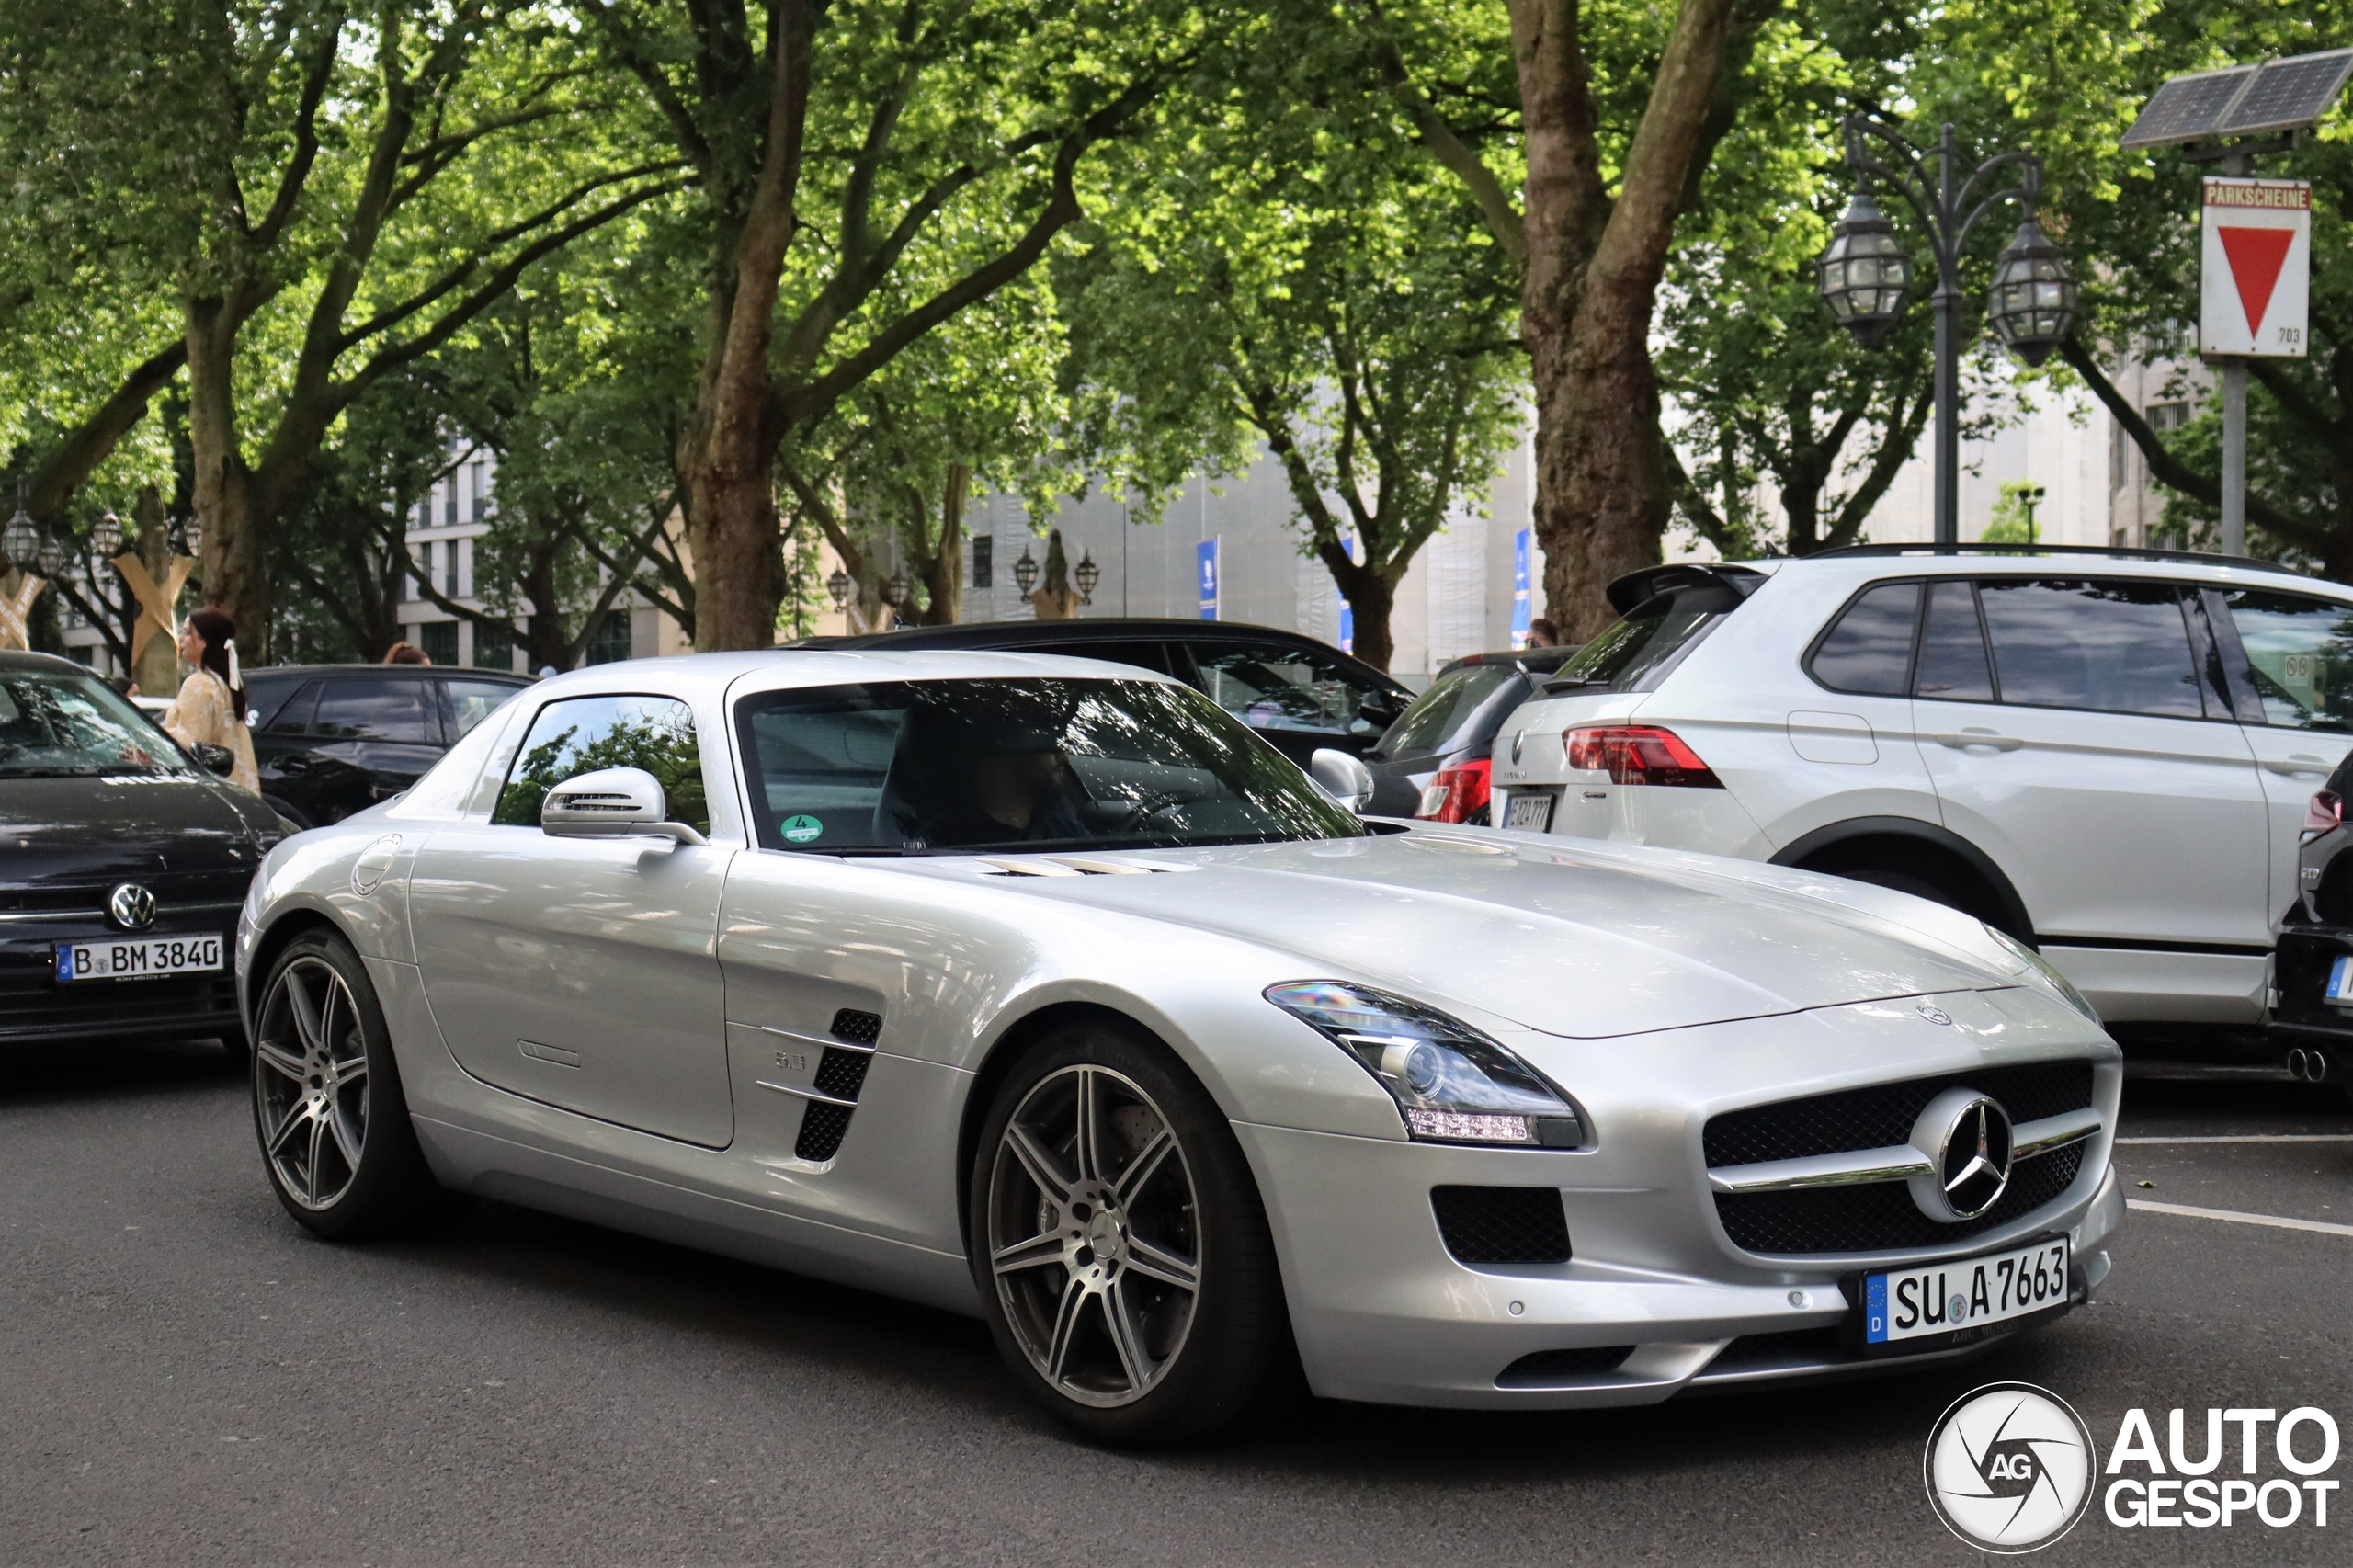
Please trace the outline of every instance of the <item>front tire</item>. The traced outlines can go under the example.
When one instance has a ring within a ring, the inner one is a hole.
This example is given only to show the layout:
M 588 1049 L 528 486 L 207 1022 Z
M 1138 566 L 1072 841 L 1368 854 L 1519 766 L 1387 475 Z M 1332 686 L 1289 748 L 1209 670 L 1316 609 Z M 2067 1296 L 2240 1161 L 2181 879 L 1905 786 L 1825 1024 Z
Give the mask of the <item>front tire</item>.
M 1134 1028 L 1106 1018 L 1064 1027 L 1029 1049 L 996 1092 L 973 1155 L 970 1221 L 973 1272 L 1000 1354 L 1027 1392 L 1058 1419 L 1093 1440 L 1119 1446 L 1159 1446 L 1209 1436 L 1298 1381 L 1273 1247 L 1260 1199 L 1231 1128 L 1208 1094 L 1164 1046 Z
M 258 1010 L 251 1061 L 254 1117 L 266 1170 L 279 1201 L 298 1222 L 327 1240 L 356 1240 L 405 1229 L 423 1216 L 438 1192 L 411 1124 L 380 1004 L 358 955 L 340 935 L 313 931 L 295 939 L 273 963 Z

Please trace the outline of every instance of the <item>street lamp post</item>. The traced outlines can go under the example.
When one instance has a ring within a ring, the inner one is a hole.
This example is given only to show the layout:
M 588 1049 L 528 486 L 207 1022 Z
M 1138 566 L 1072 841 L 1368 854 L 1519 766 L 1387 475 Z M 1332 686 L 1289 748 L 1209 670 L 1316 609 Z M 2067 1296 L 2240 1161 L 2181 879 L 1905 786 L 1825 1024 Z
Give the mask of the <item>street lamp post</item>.
M 1958 543 L 1958 431 L 1961 267 L 1969 237 L 1981 219 L 2005 201 L 2019 205 L 2022 222 L 1998 259 L 1987 302 L 1989 324 L 1995 335 L 2030 366 L 2040 366 L 2067 335 L 2077 290 L 2063 256 L 2034 220 L 2043 169 L 2039 155 L 2021 151 L 2000 153 L 1961 176 L 1955 126 L 1945 123 L 1937 148 L 1924 153 L 1891 129 L 1858 113 L 1844 119 L 1847 161 L 1857 176 L 1857 192 L 1818 264 L 1820 295 L 1863 347 L 1875 349 L 1892 329 L 1913 291 L 1912 264 L 1870 189 L 1873 176 L 1900 192 L 1927 233 L 1935 267 L 1934 463 L 1935 541 L 1942 546 Z M 2020 170 L 2020 185 L 1988 189 L 1992 177 L 2012 165 Z M 1870 150 L 1875 139 L 1893 160 L 1883 161 Z M 1929 157 L 1938 163 L 1933 180 L 1925 164 Z

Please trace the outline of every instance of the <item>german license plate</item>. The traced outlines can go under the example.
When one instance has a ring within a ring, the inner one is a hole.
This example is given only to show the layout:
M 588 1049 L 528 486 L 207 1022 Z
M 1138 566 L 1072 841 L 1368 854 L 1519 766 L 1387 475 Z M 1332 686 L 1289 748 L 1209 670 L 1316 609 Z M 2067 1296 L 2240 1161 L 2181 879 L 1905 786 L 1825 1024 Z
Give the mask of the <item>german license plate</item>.
M 54 950 L 57 981 L 64 983 L 113 979 L 132 979 L 223 970 L 225 938 L 214 933 L 131 940 L 57 944 Z
M 2331 1003 L 2353 1005 L 2353 955 L 2340 955 L 2334 960 L 2325 991 L 2325 999 Z
M 2064 1237 L 2042 1239 L 2027 1246 L 1977 1257 L 1865 1275 L 1863 1284 L 1865 1345 L 1886 1346 L 1986 1327 L 2065 1305 L 2069 1299 L 2069 1246 Z
M 1548 831 L 1553 799 L 1550 792 L 1539 791 L 1513 792 L 1507 800 L 1504 827 L 1540 832 Z

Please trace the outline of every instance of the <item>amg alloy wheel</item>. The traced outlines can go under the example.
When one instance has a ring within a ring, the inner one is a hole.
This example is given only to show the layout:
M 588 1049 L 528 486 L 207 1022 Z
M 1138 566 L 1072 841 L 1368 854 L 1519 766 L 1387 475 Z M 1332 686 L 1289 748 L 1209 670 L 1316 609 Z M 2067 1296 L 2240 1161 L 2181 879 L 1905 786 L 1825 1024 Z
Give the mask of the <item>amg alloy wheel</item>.
M 1264 1399 L 1290 1392 L 1298 1380 L 1267 1221 L 1238 1143 L 1214 1102 L 1165 1047 L 1119 1020 L 1101 1019 L 1059 1029 L 1028 1051 L 999 1087 L 973 1159 L 972 1230 L 974 1273 L 1002 1353 L 1026 1388 L 1057 1416 L 1096 1440 L 1133 1445 L 1163 1444 L 1209 1434 Z
M 313 1232 L 338 1240 L 391 1229 L 415 1217 L 437 1189 L 415 1139 L 375 992 L 357 954 L 337 936 L 316 931 L 299 937 L 279 956 L 270 973 L 257 1014 L 251 1064 L 256 1129 L 271 1186 L 290 1214 Z
M 1081 1064 L 1061 1069 L 1031 1087 L 1000 1133 L 989 1209 L 989 1260 L 1001 1309 L 1034 1370 L 1064 1397 L 1093 1406 L 1120 1406 L 1142 1397 L 1159 1381 L 1183 1348 L 1199 1293 L 1198 1199 L 1188 1165 L 1165 1113 L 1135 1082 L 1108 1068 Z

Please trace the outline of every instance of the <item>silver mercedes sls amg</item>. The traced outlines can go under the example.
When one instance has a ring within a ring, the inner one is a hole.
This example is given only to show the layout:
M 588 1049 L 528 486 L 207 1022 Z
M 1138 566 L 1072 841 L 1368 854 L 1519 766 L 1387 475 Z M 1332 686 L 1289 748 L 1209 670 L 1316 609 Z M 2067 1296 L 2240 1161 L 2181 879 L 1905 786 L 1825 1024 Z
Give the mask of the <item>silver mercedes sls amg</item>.
M 2023 942 L 1950 910 L 1857 882 L 1688 854 L 1358 818 L 1356 763 L 1320 756 L 1313 779 L 1198 692 L 1159 676 L 1088 660 L 1009 653 L 779 652 L 619 664 L 545 680 L 483 723 L 405 796 L 275 848 L 243 908 L 236 949 L 264 1170 L 290 1215 L 324 1237 L 356 1238 L 415 1221 L 446 1188 L 554 1211 L 984 1317 L 1014 1377 L 1051 1411 L 1097 1440 L 1150 1444 L 1215 1431 L 1286 1385 L 1349 1399 L 1506 1409 L 1647 1403 L 1687 1390 L 1918 1365 L 1972 1353 L 2088 1300 L 2124 1208 L 2110 1166 L 2119 1054 L 2080 997 Z

